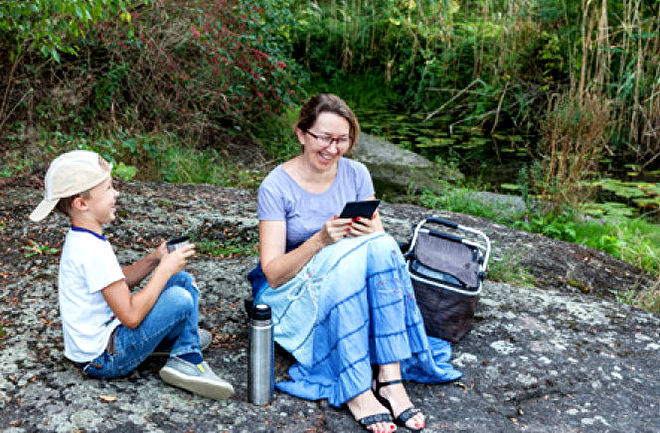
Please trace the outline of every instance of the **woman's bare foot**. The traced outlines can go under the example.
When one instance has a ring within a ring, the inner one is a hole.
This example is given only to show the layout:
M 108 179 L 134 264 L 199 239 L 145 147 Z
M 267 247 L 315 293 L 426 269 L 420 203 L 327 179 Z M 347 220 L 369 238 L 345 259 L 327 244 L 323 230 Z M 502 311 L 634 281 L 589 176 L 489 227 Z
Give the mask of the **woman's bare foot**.
M 347 402 L 347 405 L 354 418 L 358 421 L 366 417 L 382 414 L 386 414 L 389 418 L 389 411 L 380 403 L 371 390 L 367 390 Z M 375 433 L 390 433 L 396 431 L 396 425 L 389 419 L 371 423 L 363 427 Z
M 406 410 L 414 407 L 402 383 L 398 382 L 390 385 L 381 385 L 378 389 L 378 394 L 390 403 L 392 414 L 396 419 Z M 380 365 L 378 376 L 378 382 L 382 384 L 393 381 L 399 380 L 401 376 L 399 365 L 398 363 Z M 425 415 L 419 411 L 404 423 L 410 430 L 419 430 L 425 427 Z

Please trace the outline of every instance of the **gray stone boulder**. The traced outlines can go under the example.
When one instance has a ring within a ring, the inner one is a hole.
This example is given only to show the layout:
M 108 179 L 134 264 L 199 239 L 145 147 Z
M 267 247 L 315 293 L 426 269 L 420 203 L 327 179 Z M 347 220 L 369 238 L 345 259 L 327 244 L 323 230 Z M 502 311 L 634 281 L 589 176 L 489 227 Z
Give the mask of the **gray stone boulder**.
M 247 403 L 247 328 L 242 302 L 251 292 L 244 275 L 257 263 L 253 244 L 257 239 L 256 198 L 255 192 L 207 186 L 132 183 L 119 185 L 119 218 L 105 231 L 124 265 L 136 259 L 162 240 L 183 233 L 195 234 L 207 252 L 192 259 L 187 269 L 196 276 L 200 290 L 200 325 L 213 332 L 213 341 L 205 356 L 216 372 L 233 383 L 237 392 L 233 398 L 218 403 L 163 384 L 157 374 L 165 359 L 150 359 L 127 377 L 106 381 L 85 378 L 62 355 L 63 347 L 57 302 L 57 254 L 36 254 L 26 258 L 38 246 L 60 249 L 67 224 L 62 216 L 51 216 L 42 224 L 29 223 L 27 216 L 41 198 L 41 191 L 25 184 L 0 191 L 0 322 L 7 334 L 0 337 L 0 432 L 363 432 L 345 408 L 332 408 L 322 401 L 305 401 L 280 392 L 269 406 L 257 407 Z M 534 288 L 486 280 L 472 331 L 454 347 L 453 362 L 464 374 L 454 383 L 434 385 L 407 383 L 412 400 L 427 414 L 427 432 L 655 432 L 660 431 L 660 317 L 616 302 L 613 293 L 651 287 L 652 277 L 601 252 L 523 232 L 508 229 L 483 219 L 443 212 L 438 215 L 486 231 L 494 245 L 493 265 L 523 266 L 535 280 Z M 418 206 L 382 204 L 381 213 L 386 229 L 398 240 L 407 240 L 413 223 L 432 212 Z M 284 351 L 276 350 L 276 380 L 285 379 L 292 360 Z
M 410 192 L 417 192 L 427 189 L 434 192 L 439 192 L 438 179 L 453 180 L 463 179 L 463 175 L 456 169 L 437 164 L 413 152 L 401 148 L 381 138 L 367 134 L 360 133 L 354 152 L 353 158 L 365 164 L 369 169 L 374 182 L 378 190 L 384 192 L 383 197 L 388 200 L 399 195 L 404 195 Z

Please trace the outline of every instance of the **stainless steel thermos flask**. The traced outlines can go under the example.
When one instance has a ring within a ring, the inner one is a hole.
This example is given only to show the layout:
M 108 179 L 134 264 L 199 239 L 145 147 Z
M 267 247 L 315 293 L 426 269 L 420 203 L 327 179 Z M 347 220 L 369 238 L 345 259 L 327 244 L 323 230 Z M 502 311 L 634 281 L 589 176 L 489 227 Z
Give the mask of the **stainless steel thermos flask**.
M 274 386 L 274 366 L 273 339 L 271 315 L 271 310 L 269 306 L 264 304 L 258 304 L 253 307 L 250 317 L 249 334 L 248 361 L 248 394 L 250 402 L 257 405 L 264 405 L 269 403 L 272 398 Z

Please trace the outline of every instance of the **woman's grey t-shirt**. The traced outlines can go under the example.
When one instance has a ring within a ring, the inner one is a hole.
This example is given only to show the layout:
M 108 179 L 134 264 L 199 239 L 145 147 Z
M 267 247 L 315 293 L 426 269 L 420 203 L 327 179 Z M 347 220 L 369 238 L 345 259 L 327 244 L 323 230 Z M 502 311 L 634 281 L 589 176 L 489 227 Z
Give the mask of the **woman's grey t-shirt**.
M 362 163 L 345 158 L 339 158 L 338 163 L 337 175 L 332 185 L 324 192 L 320 194 L 311 193 L 301 188 L 291 176 L 280 165 L 270 172 L 260 185 L 258 196 L 258 217 L 260 221 L 265 220 L 286 221 L 286 248 L 287 252 L 299 245 L 321 229 L 324 223 L 336 215 L 340 214 L 346 202 L 351 201 L 362 200 L 374 195 L 374 189 L 371 177 L 367 169 Z

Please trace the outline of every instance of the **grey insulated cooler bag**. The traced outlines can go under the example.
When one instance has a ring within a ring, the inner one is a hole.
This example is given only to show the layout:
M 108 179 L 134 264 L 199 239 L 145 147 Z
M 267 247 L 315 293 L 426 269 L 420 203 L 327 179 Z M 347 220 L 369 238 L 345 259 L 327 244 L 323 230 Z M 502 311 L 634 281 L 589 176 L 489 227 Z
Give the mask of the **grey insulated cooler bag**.
M 438 337 L 451 342 L 456 342 L 468 332 L 472 325 L 490 253 L 490 242 L 487 236 L 478 230 L 435 217 L 429 217 L 421 221 L 415 229 L 406 257 L 408 270 L 410 274 L 415 294 L 424 322 L 427 335 Z M 434 225 L 452 229 L 453 234 L 433 229 Z M 461 237 L 456 234 L 469 234 L 468 238 Z

